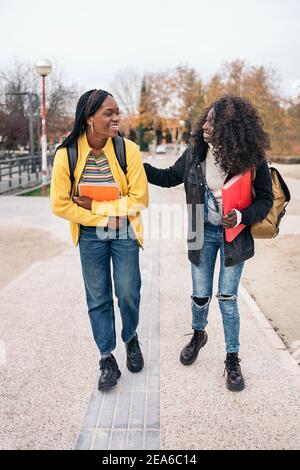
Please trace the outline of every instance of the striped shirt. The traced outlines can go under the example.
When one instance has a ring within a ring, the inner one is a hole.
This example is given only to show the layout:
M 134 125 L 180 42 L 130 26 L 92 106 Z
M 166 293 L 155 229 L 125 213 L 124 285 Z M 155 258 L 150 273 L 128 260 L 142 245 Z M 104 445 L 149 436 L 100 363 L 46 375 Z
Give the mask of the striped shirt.
M 87 159 L 84 170 L 80 179 L 80 183 L 116 183 L 111 172 L 107 158 L 103 155 L 98 156 L 94 156 L 92 152 L 90 152 Z

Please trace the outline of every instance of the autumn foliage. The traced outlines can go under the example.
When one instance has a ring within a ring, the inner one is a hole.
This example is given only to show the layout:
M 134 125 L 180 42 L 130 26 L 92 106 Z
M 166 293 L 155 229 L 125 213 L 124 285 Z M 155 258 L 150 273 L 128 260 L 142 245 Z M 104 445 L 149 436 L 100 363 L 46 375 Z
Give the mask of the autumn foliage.
M 226 64 L 206 83 L 202 81 L 199 75 L 194 69 L 187 66 L 182 66 L 164 72 L 148 74 L 142 78 L 140 95 L 136 104 L 136 112 L 125 118 L 127 129 L 142 126 L 147 130 L 152 129 L 154 136 L 160 128 L 164 137 L 171 130 L 173 141 L 179 128 L 179 122 L 185 121 L 183 137 L 187 141 L 198 117 L 205 106 L 225 94 L 231 94 L 247 98 L 256 106 L 263 121 L 265 129 L 270 133 L 272 146 L 271 154 L 284 156 L 291 155 L 300 155 L 300 100 L 284 98 L 281 93 L 279 80 L 276 71 L 267 69 L 263 66 L 249 66 L 245 61 L 237 60 Z
M 285 156 L 289 155 L 300 156 L 300 99 L 283 97 L 277 72 L 262 66 L 251 66 L 241 59 L 225 64 L 206 82 L 201 78 L 201 74 L 191 67 L 184 65 L 156 73 L 148 73 L 142 76 L 131 68 L 117 73 L 109 89 L 113 94 L 118 102 L 122 112 L 122 131 L 124 135 L 140 143 L 142 148 L 147 149 L 150 143 L 188 141 L 199 115 L 208 104 L 225 94 L 231 94 L 247 98 L 256 106 L 263 121 L 265 129 L 270 133 L 272 146 L 271 154 Z M 0 95 L 0 144 L 3 149 L 12 149 L 21 146 L 28 146 L 28 97 L 19 95 L 21 91 L 40 94 L 40 83 L 32 67 L 25 64 L 16 64 L 12 70 L 0 73 L 0 89 L 12 93 L 4 98 L 5 94 Z M 49 142 L 57 142 L 70 131 L 74 117 L 76 102 L 80 94 L 77 85 L 67 85 L 61 74 L 56 72 L 51 74 L 47 80 L 47 132 Z M 39 114 L 38 101 L 33 101 L 34 137 L 38 139 Z

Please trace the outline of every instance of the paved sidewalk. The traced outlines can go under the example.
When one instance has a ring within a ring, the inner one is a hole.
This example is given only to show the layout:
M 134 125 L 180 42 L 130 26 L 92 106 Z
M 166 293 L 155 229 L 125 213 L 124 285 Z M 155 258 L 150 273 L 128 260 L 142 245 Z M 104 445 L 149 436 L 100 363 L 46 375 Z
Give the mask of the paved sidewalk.
M 193 365 L 186 368 L 178 362 L 180 350 L 190 338 L 183 335 L 190 332 L 190 296 L 191 290 L 190 265 L 186 256 L 185 240 L 146 240 L 145 250 L 141 255 L 143 282 L 140 337 L 146 361 L 144 370 L 135 375 L 126 370 L 124 347 L 120 340 L 116 355 L 122 368 L 122 376 L 116 389 L 104 394 L 97 392 L 98 355 L 92 339 L 87 316 L 78 253 L 68 243 L 64 253 L 43 263 L 36 263 L 0 291 L 1 311 L 0 340 L 5 343 L 7 350 L 7 363 L 0 366 L 1 383 L 0 388 L 1 398 L 0 447 L 16 449 L 140 449 L 298 449 L 300 442 L 299 416 L 300 380 L 299 369 L 270 325 L 242 286 L 240 290 L 241 322 L 241 363 L 246 382 L 246 389 L 240 393 L 227 392 L 223 376 L 224 342 L 220 315 L 217 302 L 213 300 L 209 317 L 208 342 Z M 38 198 L 2 197 L 0 201 L 0 224 L 12 222 L 46 229 L 62 242 L 69 238 L 67 222 L 51 216 L 47 200 Z M 151 188 L 152 202 L 185 204 L 182 188 L 167 190 Z M 272 295 L 272 287 L 265 295 Z
M 36 262 L 0 290 L 1 317 L 0 324 L 0 340 L 4 353 L 0 367 L 0 449 L 72 449 L 76 441 L 97 370 L 97 352 L 94 346 L 86 310 L 78 253 L 71 245 L 67 222 L 52 215 L 50 210 L 48 198 L 1 196 L 0 201 L 0 226 L 10 227 L 14 230 L 32 227 L 50 232 L 53 245 L 58 241 L 65 244 L 65 250 L 59 255 L 42 262 Z M 15 255 L 12 251 L 12 263 Z
M 167 247 L 162 243 L 161 269 L 160 284 L 162 293 L 160 302 L 161 328 L 160 342 L 161 354 L 161 449 L 300 449 L 300 431 L 299 427 L 300 411 L 300 369 L 260 310 L 241 284 L 239 291 L 239 300 L 241 320 L 241 366 L 245 379 L 246 387 L 244 391 L 237 393 L 230 392 L 226 389 L 224 372 L 225 346 L 221 315 L 216 298 L 212 299 L 207 330 L 208 336 L 208 343 L 200 352 L 197 360 L 192 366 L 186 367 L 179 362 L 179 355 L 182 348 L 190 338 L 183 335 L 191 331 L 190 290 L 189 268 L 186 258 L 179 253 L 174 245 L 167 255 Z M 171 261 L 176 257 L 176 273 L 171 267 Z M 272 295 L 271 291 L 265 295 Z M 176 288 L 180 283 L 180 289 Z

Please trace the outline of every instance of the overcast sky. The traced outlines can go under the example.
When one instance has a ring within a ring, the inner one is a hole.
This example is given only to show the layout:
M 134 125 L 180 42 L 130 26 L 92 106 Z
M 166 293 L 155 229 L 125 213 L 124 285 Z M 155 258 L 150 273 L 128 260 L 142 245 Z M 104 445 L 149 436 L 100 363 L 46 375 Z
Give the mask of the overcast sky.
M 263 65 L 277 69 L 280 73 L 282 90 L 287 95 L 292 95 L 296 86 L 300 84 L 300 0 L 104 0 L 0 0 L 0 69 L 11 67 L 15 59 L 34 63 L 44 57 L 63 70 L 69 82 L 75 82 L 85 89 L 96 88 L 108 88 L 116 72 L 125 68 L 132 68 L 142 72 L 156 72 L 182 64 L 187 64 L 198 71 L 203 80 L 208 80 L 225 62 L 237 59 L 244 59 L 251 65 Z

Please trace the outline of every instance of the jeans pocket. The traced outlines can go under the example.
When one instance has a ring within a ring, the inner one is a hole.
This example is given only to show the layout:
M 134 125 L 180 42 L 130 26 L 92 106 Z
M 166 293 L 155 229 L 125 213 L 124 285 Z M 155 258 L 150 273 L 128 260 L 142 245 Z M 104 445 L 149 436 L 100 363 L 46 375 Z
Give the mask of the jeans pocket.
M 97 237 L 96 228 L 97 227 L 90 226 L 92 227 L 80 225 L 79 243 L 90 241 L 96 238 Z

